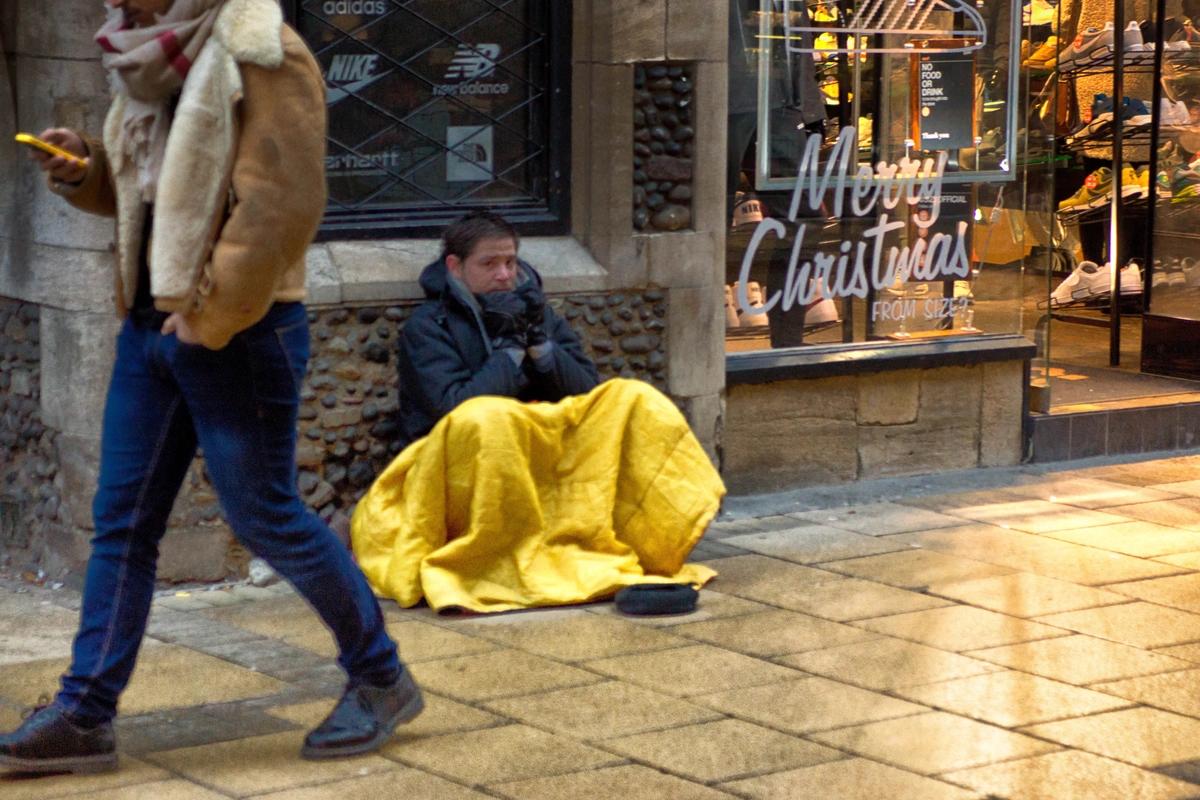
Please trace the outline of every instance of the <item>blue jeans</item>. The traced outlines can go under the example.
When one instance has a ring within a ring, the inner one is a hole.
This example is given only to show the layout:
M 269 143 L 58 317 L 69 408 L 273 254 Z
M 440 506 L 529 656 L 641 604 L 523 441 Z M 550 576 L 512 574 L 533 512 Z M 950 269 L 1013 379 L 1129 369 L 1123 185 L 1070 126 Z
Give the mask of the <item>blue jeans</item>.
M 199 446 L 228 525 L 249 550 L 265 560 L 304 596 L 332 631 L 340 650 L 339 663 L 354 682 L 382 683 L 394 679 L 401 669 L 395 645 L 386 634 L 380 606 L 346 548 L 298 496 L 295 458 L 298 396 L 309 353 L 307 314 L 302 303 L 278 303 L 254 326 L 236 335 L 220 352 L 182 343 L 173 335 L 127 320 L 121 330 L 103 421 L 99 484 L 93 507 L 95 530 L 82 604 L 80 628 L 56 704 L 79 724 L 92 725 L 115 717 L 118 697 L 130 678 L 145 629 L 153 593 L 158 549 L 177 493 Z

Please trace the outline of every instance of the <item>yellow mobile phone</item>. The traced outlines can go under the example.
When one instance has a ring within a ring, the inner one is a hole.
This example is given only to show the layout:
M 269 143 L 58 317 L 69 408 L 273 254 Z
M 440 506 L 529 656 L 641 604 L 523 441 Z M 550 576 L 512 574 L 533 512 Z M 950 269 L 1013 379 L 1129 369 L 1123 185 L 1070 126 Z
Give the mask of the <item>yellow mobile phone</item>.
M 61 157 L 86 167 L 88 163 L 88 159 L 82 158 L 75 154 L 47 142 L 35 136 L 24 133 L 19 133 L 15 135 L 15 140 L 19 143 L 35 148 L 53 156 Z

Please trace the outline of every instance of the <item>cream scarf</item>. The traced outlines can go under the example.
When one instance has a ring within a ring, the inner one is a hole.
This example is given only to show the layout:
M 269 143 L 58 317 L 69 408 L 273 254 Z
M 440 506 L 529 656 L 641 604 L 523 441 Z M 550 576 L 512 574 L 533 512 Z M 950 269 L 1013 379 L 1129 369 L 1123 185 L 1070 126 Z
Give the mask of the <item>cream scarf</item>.
M 180 88 L 197 56 L 209 37 L 224 0 L 174 0 L 169 10 L 160 16 L 152 27 L 128 27 L 121 12 L 111 8 L 107 20 L 95 37 L 104 52 L 102 62 L 116 91 L 127 96 L 115 151 L 109 154 L 114 170 L 119 172 L 129 163 L 136 169 L 143 200 L 153 203 L 162 168 L 171 121 L 169 105 L 171 98 Z

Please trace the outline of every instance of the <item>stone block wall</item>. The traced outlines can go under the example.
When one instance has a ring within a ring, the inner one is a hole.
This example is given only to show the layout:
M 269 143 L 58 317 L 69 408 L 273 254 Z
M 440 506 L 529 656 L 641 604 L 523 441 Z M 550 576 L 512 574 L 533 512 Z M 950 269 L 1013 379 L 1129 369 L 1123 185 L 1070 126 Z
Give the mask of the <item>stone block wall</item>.
M 908 370 L 733 386 L 728 389 L 724 438 L 724 477 L 731 492 L 752 494 L 788 488 L 930 473 L 981 466 L 1012 466 L 1022 461 L 1022 362 L 1014 361 L 918 370 Z
M 41 387 L 38 306 L 0 298 L 0 564 L 12 560 L 12 555 L 40 548 L 44 542 L 44 522 L 55 523 L 61 521 L 56 444 L 56 433 L 43 424 L 40 406 Z

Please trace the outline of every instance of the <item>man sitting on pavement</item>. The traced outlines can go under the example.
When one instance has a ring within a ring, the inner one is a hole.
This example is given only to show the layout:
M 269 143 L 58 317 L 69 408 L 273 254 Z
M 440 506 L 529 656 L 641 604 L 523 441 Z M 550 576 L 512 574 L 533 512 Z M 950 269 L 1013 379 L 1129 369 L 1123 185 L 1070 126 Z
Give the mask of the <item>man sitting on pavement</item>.
M 405 324 L 399 344 L 400 412 L 405 447 L 356 508 L 352 529 L 354 552 L 375 589 L 409 607 L 425 597 L 432 607 L 492 611 L 602 599 L 633 583 L 673 582 L 702 583 L 714 574 L 705 567 L 682 564 L 716 512 L 725 488 L 675 404 L 645 381 L 615 379 L 602 384 L 576 333 L 546 302 L 539 273 L 518 258 L 519 236 L 507 220 L 487 212 L 472 212 L 445 231 L 443 256 L 424 270 L 419 281 L 428 299 Z

